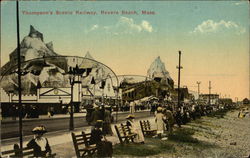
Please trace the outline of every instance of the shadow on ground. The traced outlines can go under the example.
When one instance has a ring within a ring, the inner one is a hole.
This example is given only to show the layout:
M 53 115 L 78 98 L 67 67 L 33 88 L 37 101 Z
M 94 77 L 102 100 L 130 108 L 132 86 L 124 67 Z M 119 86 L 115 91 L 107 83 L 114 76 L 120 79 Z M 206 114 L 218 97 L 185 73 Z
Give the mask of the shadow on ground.
M 202 119 L 197 119 L 189 123 L 181 128 L 176 129 L 172 135 L 168 137 L 168 140 L 162 140 L 158 138 L 146 138 L 145 144 L 132 144 L 122 145 L 118 144 L 114 146 L 114 157 L 119 157 L 130 156 L 134 157 L 138 156 L 139 157 L 152 156 L 175 157 L 179 157 L 179 156 L 183 157 L 187 156 L 188 157 L 207 157 L 214 156 L 212 151 L 221 149 L 220 147 L 214 143 L 203 141 L 196 138 L 198 134 L 204 137 L 216 139 L 220 137 L 220 135 L 212 130 L 215 129 L 221 128 L 221 127 L 212 123 L 213 119 L 219 119 L 224 118 L 228 111 L 224 109 L 225 110 L 220 110 L 212 113 Z
M 141 157 L 150 156 L 157 156 L 161 155 L 168 156 L 179 155 L 179 153 L 183 153 L 183 151 L 188 152 L 196 152 L 200 150 L 211 148 L 215 148 L 216 146 L 206 142 L 200 141 L 197 139 L 192 137 L 192 136 L 195 132 L 194 130 L 187 128 L 180 128 L 175 131 L 173 135 L 169 136 L 168 140 L 162 140 L 158 138 L 146 138 L 145 144 L 132 144 L 122 145 L 118 144 L 114 146 L 114 157 L 129 156 L 137 156 Z

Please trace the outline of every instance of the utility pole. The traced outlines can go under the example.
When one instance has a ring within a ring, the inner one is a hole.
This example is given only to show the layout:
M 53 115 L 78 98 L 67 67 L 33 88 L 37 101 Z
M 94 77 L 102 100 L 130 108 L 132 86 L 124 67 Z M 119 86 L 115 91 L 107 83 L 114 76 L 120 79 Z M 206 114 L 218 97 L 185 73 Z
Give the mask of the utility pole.
M 180 71 L 183 67 L 181 65 L 181 51 L 179 51 L 179 64 L 176 68 L 178 69 L 178 107 L 180 107 Z
M 237 106 L 238 104 L 238 97 L 235 97 L 235 100 Z
M 199 81 L 196 82 L 198 86 L 198 99 L 199 101 L 200 90 L 200 86 L 201 82 Z
M 211 85 L 211 81 L 209 81 L 209 105 L 211 105 L 211 87 L 212 89 Z
M 17 50 L 18 66 L 18 96 L 19 94 L 18 98 L 19 102 L 18 100 L 19 116 L 19 138 L 20 148 L 23 149 L 23 139 L 22 134 L 23 136 L 22 127 L 22 94 L 21 90 L 22 92 L 21 79 L 21 59 L 20 44 L 20 40 L 19 23 L 19 3 L 18 1 L 20 0 L 16 0 L 16 13 L 17 35 Z

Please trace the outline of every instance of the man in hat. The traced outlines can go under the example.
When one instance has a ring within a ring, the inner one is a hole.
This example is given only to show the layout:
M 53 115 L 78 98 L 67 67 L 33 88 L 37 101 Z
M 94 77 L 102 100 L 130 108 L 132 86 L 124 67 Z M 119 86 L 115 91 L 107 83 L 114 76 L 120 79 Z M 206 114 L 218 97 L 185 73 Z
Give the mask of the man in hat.
M 91 120 L 91 124 L 94 126 L 97 120 L 104 120 L 102 118 L 102 114 L 100 110 L 100 107 L 94 103 L 93 108 L 94 106 L 94 111 L 92 112 L 90 120 Z
M 47 138 L 43 137 L 43 134 L 47 132 L 46 128 L 42 125 L 35 127 L 32 131 L 33 134 L 34 132 L 34 138 L 28 142 L 27 147 L 32 148 L 34 151 L 34 157 L 43 157 L 50 156 L 51 154 L 51 149 Z
M 131 114 L 126 117 L 127 121 L 126 123 L 128 127 L 129 125 L 131 132 L 137 134 L 134 141 L 138 143 L 140 143 L 144 144 L 145 138 L 144 140 L 144 136 L 140 128 L 137 128 L 141 126 L 135 124 L 134 120 L 135 116 Z
M 172 111 L 168 110 L 170 109 L 165 109 L 163 113 L 164 115 L 164 121 L 166 125 L 168 132 L 169 135 L 172 135 L 174 123 L 174 117 Z
M 151 107 L 150 114 L 155 114 L 156 109 L 156 105 L 153 101 L 153 103 L 151 103 Z
M 175 121 L 179 128 L 180 126 L 181 128 L 182 121 L 182 117 L 180 108 L 177 108 L 174 115 Z
M 102 132 L 101 128 L 103 125 L 103 121 L 101 120 L 97 120 L 95 125 L 94 129 L 91 130 L 90 145 L 96 144 L 97 148 L 97 156 L 100 157 L 112 157 L 113 150 L 112 143 L 112 142 L 107 141 L 106 137 L 103 134 L 103 130 Z

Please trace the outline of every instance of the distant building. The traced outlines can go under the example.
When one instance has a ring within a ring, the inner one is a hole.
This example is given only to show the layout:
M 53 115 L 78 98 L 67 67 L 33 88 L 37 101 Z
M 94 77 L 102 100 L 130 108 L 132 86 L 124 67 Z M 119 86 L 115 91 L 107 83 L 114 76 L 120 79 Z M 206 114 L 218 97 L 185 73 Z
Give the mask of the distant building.
M 245 98 L 244 100 L 243 98 L 243 104 L 245 105 L 250 104 L 250 103 L 249 99 Z
M 231 98 L 220 98 L 219 101 L 220 104 L 232 104 L 233 102 Z
M 217 94 L 201 94 L 199 95 L 199 99 L 202 103 L 203 102 L 207 104 L 209 104 L 209 100 L 210 100 L 210 104 L 213 105 L 214 104 L 218 104 L 219 102 L 219 95 Z
M 154 80 L 149 80 L 151 81 L 143 81 L 136 83 L 122 82 L 120 87 L 122 90 L 122 97 L 124 101 L 132 101 L 141 99 L 145 97 L 152 96 L 153 96 L 164 99 L 170 92 L 172 89 L 172 87 L 170 85 L 161 83 Z
M 189 91 L 187 87 L 183 87 L 179 89 L 180 93 L 179 92 L 180 98 L 180 102 L 189 102 L 193 100 L 194 100 L 194 94 L 193 96 L 190 92 L 189 94 Z M 171 93 L 171 97 L 174 102 L 177 102 L 178 100 L 178 88 L 175 88 L 173 92 Z
M 158 98 L 163 99 L 170 95 L 170 93 L 172 93 L 174 89 L 174 82 L 172 78 L 170 76 L 169 72 L 166 70 L 165 65 L 158 56 L 151 64 L 147 72 L 147 78 L 145 75 L 144 80 L 138 81 L 137 82 L 133 81 L 138 76 L 131 76 L 124 79 L 121 83 L 122 95 L 122 99 L 125 101 L 132 101 L 141 99 L 145 97 L 152 96 L 154 96 Z

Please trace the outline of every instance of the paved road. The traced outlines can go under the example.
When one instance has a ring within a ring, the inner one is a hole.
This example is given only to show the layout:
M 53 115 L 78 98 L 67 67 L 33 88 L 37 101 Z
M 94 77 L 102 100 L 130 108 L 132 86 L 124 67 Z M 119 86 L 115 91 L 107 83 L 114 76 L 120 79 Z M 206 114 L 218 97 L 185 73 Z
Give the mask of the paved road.
M 31 130 L 36 126 L 42 124 L 46 126 L 48 130 L 48 132 L 51 132 L 63 130 L 68 130 L 69 128 L 69 114 L 68 116 L 57 118 L 36 119 L 28 120 L 24 120 L 23 123 L 23 136 L 32 135 Z M 14 138 L 19 136 L 19 127 L 18 120 L 16 121 L 8 121 L 4 122 L 4 120 L 1 125 L 1 139 L 3 139 Z M 83 127 L 88 125 L 86 121 L 85 116 L 79 116 L 79 115 L 76 117 L 74 117 L 74 124 L 75 128 Z M 147 111 L 143 111 L 139 112 L 136 112 L 135 115 L 137 118 L 141 118 L 150 116 L 149 112 Z M 125 118 L 128 114 L 128 112 L 123 112 L 125 113 L 119 113 L 118 116 L 118 122 L 121 121 L 125 120 Z

